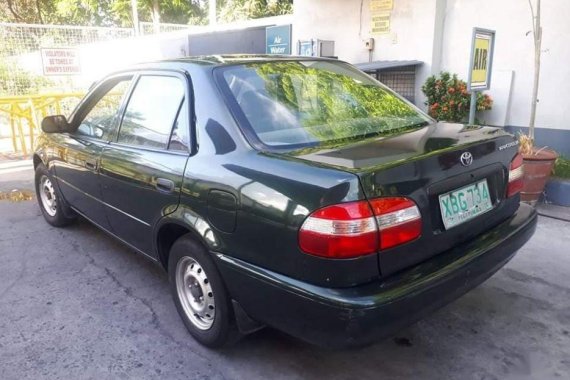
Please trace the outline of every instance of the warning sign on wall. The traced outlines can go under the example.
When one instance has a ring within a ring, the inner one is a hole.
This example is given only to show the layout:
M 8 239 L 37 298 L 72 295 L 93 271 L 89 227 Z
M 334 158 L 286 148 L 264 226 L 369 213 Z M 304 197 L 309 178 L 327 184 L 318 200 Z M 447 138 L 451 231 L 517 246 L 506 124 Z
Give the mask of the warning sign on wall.
M 393 0 L 371 0 L 369 4 L 370 8 L 370 13 L 371 19 L 370 30 L 371 34 L 386 34 L 390 32 L 391 12 L 393 8 Z
M 371 34 L 385 34 L 390 32 L 390 26 L 391 12 L 383 12 L 372 16 L 371 21 Z
M 73 48 L 41 48 L 41 55 L 44 75 L 76 75 L 81 73 L 81 69 L 79 57 L 79 52 Z
M 371 0 L 370 3 L 370 10 L 371 12 L 382 11 L 391 11 L 393 8 L 393 0 Z

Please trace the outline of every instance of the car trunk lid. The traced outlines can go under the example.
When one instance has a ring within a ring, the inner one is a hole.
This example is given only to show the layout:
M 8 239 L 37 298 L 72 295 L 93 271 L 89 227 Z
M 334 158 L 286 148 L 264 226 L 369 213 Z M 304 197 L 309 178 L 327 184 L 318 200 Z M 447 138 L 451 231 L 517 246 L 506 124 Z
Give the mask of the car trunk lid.
M 509 165 L 516 152 L 516 143 L 512 136 L 498 128 L 484 127 L 469 127 L 459 124 L 439 123 L 388 137 L 372 139 L 328 149 L 314 148 L 289 153 L 289 155 L 321 165 L 334 167 L 357 174 L 368 199 L 390 196 L 405 196 L 415 201 L 422 215 L 422 236 L 415 241 L 379 252 L 379 266 L 381 275 L 387 275 L 425 260 L 481 233 L 512 215 L 518 206 L 518 200 L 505 199 Z M 440 196 L 456 190 L 485 181 L 489 193 L 491 208 L 485 212 L 485 217 L 478 216 L 451 227 L 445 228 L 440 201 Z M 461 163 L 463 153 L 472 156 L 472 161 Z

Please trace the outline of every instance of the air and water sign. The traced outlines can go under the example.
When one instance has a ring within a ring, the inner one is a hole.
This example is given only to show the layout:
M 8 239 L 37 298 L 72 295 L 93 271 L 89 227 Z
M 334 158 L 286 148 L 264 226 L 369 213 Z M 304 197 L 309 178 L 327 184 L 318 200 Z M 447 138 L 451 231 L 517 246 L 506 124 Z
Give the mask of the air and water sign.
M 495 31 L 478 28 L 474 28 L 473 33 L 470 64 L 468 84 L 469 90 L 486 90 L 490 88 L 491 75 L 492 69 L 495 35 Z
M 43 70 L 44 75 L 48 76 L 51 75 L 77 75 L 81 73 L 81 69 L 78 50 L 74 48 L 41 48 L 41 54 Z
M 291 24 L 286 25 L 266 27 L 266 53 L 268 54 L 291 55 Z

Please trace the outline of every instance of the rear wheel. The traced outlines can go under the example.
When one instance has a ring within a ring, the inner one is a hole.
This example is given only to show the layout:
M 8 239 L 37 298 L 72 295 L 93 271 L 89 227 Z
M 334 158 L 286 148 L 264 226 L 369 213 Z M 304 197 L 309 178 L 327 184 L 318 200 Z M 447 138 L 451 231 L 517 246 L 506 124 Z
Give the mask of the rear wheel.
M 36 194 L 41 211 L 46 221 L 53 226 L 60 227 L 66 226 L 75 220 L 75 216 L 72 210 L 67 206 L 55 187 L 53 180 L 46 167 L 42 163 L 36 168 L 35 175 L 35 184 Z
M 237 331 L 234 325 L 234 319 L 229 297 L 219 272 L 204 247 L 192 239 L 191 235 L 185 235 L 175 242 L 170 251 L 168 269 L 174 301 L 178 311 L 185 325 L 192 336 L 203 345 L 213 348 L 221 347 L 230 341 Z

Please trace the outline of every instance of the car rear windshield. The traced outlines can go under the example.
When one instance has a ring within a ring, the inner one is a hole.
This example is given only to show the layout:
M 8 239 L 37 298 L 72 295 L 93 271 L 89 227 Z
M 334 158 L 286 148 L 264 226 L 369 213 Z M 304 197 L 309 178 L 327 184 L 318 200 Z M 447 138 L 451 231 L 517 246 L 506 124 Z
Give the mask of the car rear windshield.
M 335 145 L 371 137 L 382 136 L 415 128 L 428 124 L 432 120 L 410 103 L 367 75 L 342 62 L 310 60 L 259 62 L 224 67 L 221 72 L 222 84 L 233 105 L 247 135 L 266 147 L 287 148 L 321 145 Z

